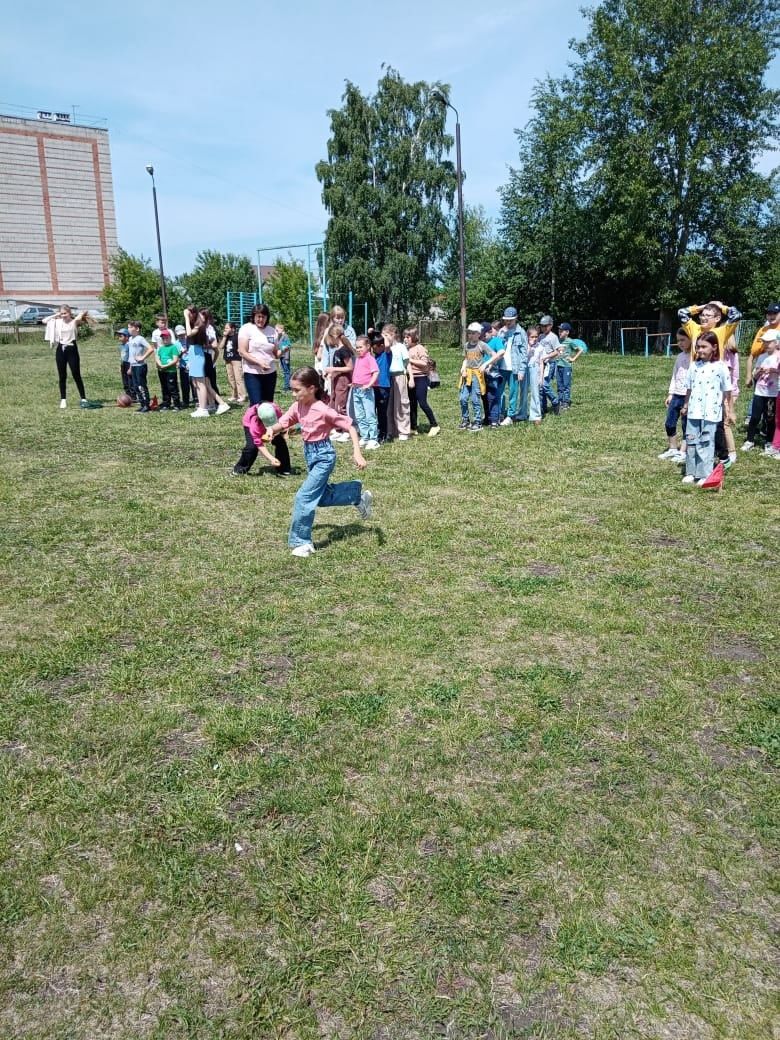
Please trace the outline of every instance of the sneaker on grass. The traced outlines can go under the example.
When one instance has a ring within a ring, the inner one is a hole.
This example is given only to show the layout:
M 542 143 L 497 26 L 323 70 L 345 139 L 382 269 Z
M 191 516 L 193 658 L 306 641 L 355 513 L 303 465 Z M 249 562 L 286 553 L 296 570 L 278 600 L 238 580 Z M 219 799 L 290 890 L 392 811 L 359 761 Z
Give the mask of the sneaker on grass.
M 686 485 L 692 485 L 695 481 L 695 477 L 692 475 L 687 475 L 682 478 L 682 483 Z
M 754 446 L 754 443 L 748 440 L 741 447 L 741 451 L 746 452 L 752 450 Z
M 220 415 L 230 411 L 230 405 L 224 402 L 217 407 L 215 414 Z
M 316 551 L 312 543 L 305 543 L 295 547 L 291 550 L 291 554 L 296 557 L 307 557 L 312 555 Z
M 670 460 L 679 454 L 678 450 L 675 448 L 669 448 L 657 456 L 658 460 Z
M 367 490 L 364 490 L 361 495 L 360 501 L 355 507 L 363 520 L 368 520 L 372 514 L 372 508 L 373 496 L 371 492 Z

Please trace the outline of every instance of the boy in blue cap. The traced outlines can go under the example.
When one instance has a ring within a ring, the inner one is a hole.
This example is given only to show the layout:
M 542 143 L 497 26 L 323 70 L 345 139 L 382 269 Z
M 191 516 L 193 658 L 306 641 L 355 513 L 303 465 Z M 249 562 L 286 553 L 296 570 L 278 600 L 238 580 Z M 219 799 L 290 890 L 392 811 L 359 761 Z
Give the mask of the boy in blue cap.
M 130 375 L 129 350 L 130 331 L 126 328 L 121 328 L 116 334 L 119 338 L 120 364 L 120 374 L 124 392 L 133 400 L 137 400 Z

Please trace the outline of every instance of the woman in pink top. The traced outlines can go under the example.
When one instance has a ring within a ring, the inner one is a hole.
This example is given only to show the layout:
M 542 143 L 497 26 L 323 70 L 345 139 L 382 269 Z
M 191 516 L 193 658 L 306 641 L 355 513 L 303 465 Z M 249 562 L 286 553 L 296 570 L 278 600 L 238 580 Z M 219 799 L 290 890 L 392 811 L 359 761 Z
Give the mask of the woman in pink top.
M 288 542 L 295 557 L 310 556 L 315 550 L 312 540 L 312 528 L 317 507 L 353 505 L 363 519 L 369 519 L 372 509 L 372 493 L 363 490 L 361 482 L 353 480 L 330 485 L 329 479 L 336 464 L 336 452 L 330 440 L 330 434 L 334 429 L 348 433 L 353 444 L 353 461 L 359 470 L 365 469 L 366 462 L 361 452 L 357 433 L 349 417 L 340 414 L 324 403 L 324 392 L 320 377 L 314 368 L 307 366 L 296 370 L 292 377 L 291 385 L 294 403 L 267 432 L 265 437 L 269 440 L 296 424 L 300 425 L 308 474 L 295 497 Z

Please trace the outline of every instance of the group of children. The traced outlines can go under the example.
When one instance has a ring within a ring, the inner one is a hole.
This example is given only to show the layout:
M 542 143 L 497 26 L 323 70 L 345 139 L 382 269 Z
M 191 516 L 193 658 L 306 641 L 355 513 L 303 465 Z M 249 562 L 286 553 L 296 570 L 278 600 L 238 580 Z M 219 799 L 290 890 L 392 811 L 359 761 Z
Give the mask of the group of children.
M 243 369 L 244 365 L 238 349 L 239 330 L 234 322 L 226 322 L 221 337 L 217 337 L 210 311 L 189 308 L 184 312 L 185 324 L 176 325 L 172 333 L 165 316 L 158 314 L 150 343 L 142 336 L 140 322 L 132 321 L 118 331 L 120 358 L 120 371 L 125 399 L 119 402 L 127 405 L 137 403 L 139 412 L 173 410 L 184 411 L 194 404 L 193 418 L 205 418 L 213 414 L 223 414 L 230 410 L 230 404 L 244 404 L 248 398 Z M 291 344 L 283 326 L 277 325 L 274 330 L 280 364 L 284 374 L 286 391 L 290 388 L 290 362 Z M 225 400 L 219 392 L 216 364 L 221 354 L 224 359 L 225 371 L 232 395 Z M 148 366 L 151 358 L 157 370 L 160 390 L 160 400 L 149 391 Z
M 461 416 L 460 429 L 478 432 L 486 425 L 492 429 L 528 421 L 538 426 L 549 411 L 556 415 L 572 406 L 572 366 L 588 349 L 584 341 L 571 337 L 571 324 L 561 322 L 555 335 L 553 318 L 547 315 L 526 330 L 518 324 L 517 309 L 508 306 L 499 321 L 470 324 L 467 328 L 467 342 L 460 372 L 459 397 Z
M 741 318 L 739 311 L 718 301 L 684 308 L 677 313 L 682 324 L 676 335 L 679 354 L 675 361 L 666 399 L 667 412 L 665 427 L 669 446 L 658 458 L 686 466 L 682 483 L 719 487 L 721 481 L 711 479 L 719 463 L 726 471 L 736 460 L 736 401 L 740 393 L 739 360 L 735 335 Z M 765 454 L 780 459 L 780 417 L 776 409 L 780 363 L 780 304 L 772 304 L 767 308 L 766 321 L 756 333 L 750 351 L 745 385 L 753 388 L 753 398 L 749 412 L 747 438 L 741 450 L 752 450 L 760 433 L 766 443 Z M 683 435 L 678 442 L 678 423 Z

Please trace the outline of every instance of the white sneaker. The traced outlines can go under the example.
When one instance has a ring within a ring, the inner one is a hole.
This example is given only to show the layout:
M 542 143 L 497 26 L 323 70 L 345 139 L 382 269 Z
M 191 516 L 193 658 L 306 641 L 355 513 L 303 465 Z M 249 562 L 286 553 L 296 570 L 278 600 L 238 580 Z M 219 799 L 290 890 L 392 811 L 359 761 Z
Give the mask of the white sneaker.
M 366 450 L 376 450 L 380 447 L 378 441 L 374 440 L 368 440 L 364 445 Z
M 683 464 L 686 460 L 686 453 L 677 451 L 671 460 L 674 464 L 678 465 Z
M 315 547 L 310 543 L 306 543 L 295 547 L 291 550 L 291 554 L 296 557 L 307 557 L 315 553 Z
M 211 417 L 208 409 L 201 408 L 197 408 L 191 414 L 191 418 L 197 418 L 195 419 Z
M 220 415 L 230 411 L 230 405 L 223 402 L 216 410 L 215 414 Z
M 687 475 L 682 478 L 682 483 L 688 485 L 695 483 L 695 477 L 692 475 Z
M 660 460 L 665 460 L 674 458 L 680 452 L 675 448 L 669 448 L 656 457 Z
M 741 450 L 744 452 L 751 451 L 754 446 L 754 442 L 747 441 L 742 445 Z
M 440 432 L 440 426 L 434 426 L 430 428 L 428 435 L 429 437 L 433 437 L 437 436 Z
M 733 463 L 737 461 L 737 455 L 736 451 L 729 453 L 729 460 Z
M 773 457 L 780 455 L 780 452 L 776 449 L 770 443 L 765 446 L 763 453 L 768 456 Z
M 67 403 L 66 399 L 61 399 L 59 407 L 61 408 L 59 409 L 64 409 L 67 407 Z
M 501 426 L 509 426 L 513 425 L 513 420 L 511 417 L 507 416 L 507 417 L 503 419 L 500 423 Z
M 705 483 L 705 478 L 700 478 L 700 479 L 696 481 L 696 485 L 700 487 Z
M 359 437 L 359 446 L 364 447 L 367 443 L 366 439 L 361 437 L 360 439 Z
M 363 520 L 366 520 L 370 518 L 372 514 L 372 506 L 373 496 L 371 492 L 366 490 L 362 492 L 360 501 L 355 507 Z
M 399 434 L 398 436 L 398 440 L 401 441 L 407 441 L 409 440 L 409 436 L 404 434 Z

